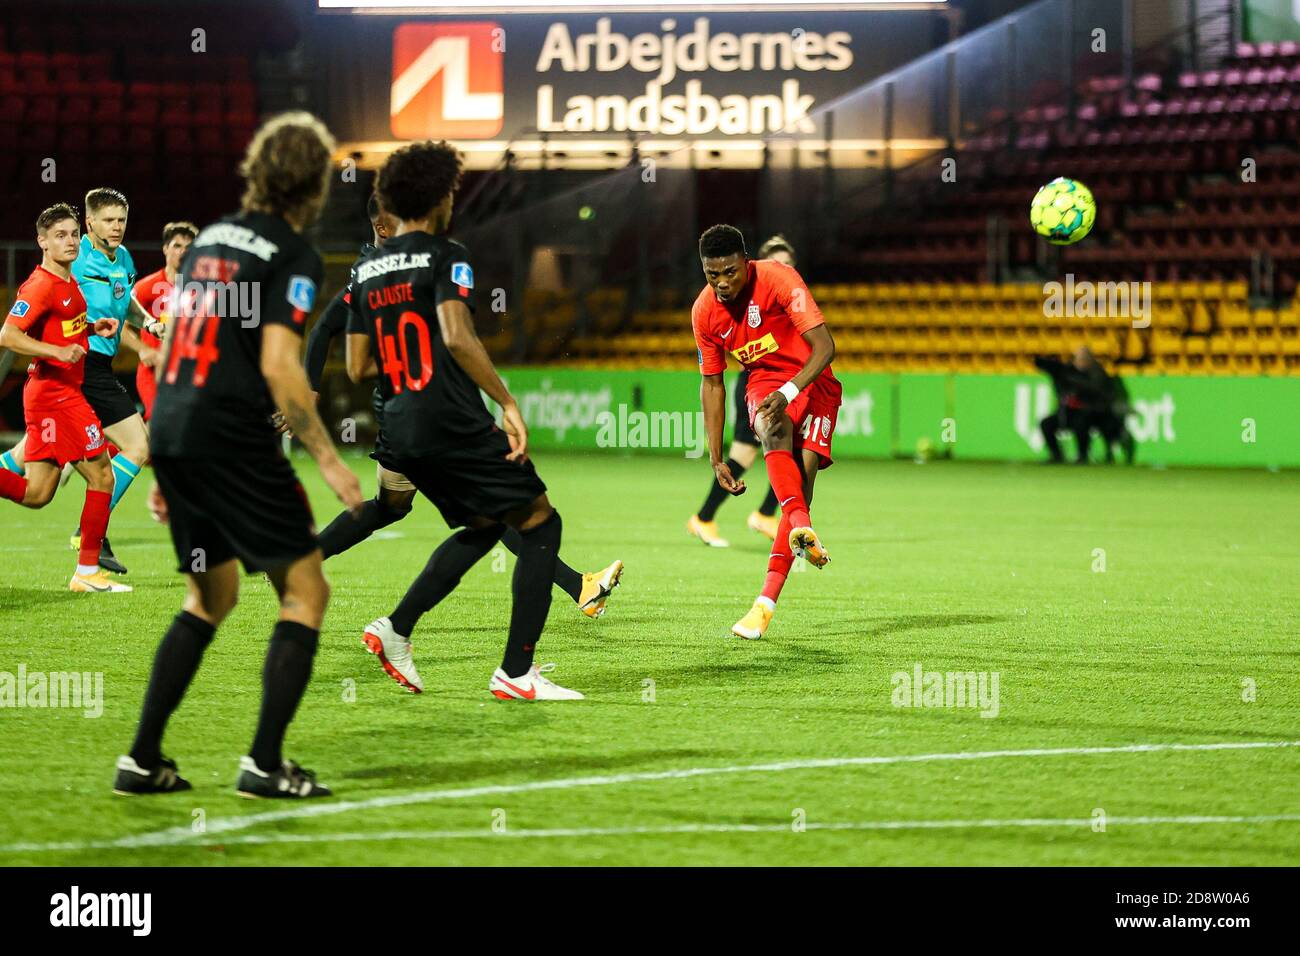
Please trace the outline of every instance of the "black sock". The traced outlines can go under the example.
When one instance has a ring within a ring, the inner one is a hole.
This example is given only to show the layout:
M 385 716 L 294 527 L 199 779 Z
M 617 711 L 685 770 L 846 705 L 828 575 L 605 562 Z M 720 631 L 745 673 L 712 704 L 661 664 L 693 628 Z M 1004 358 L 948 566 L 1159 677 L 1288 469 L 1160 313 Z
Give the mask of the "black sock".
M 342 511 L 317 537 L 325 559 L 343 552 L 365 540 L 376 531 L 397 521 L 409 514 L 411 508 L 397 509 L 391 507 L 378 496 L 363 504 L 360 514 L 354 518 L 349 511 Z
M 494 546 L 501 536 L 504 525 L 493 525 L 487 528 L 464 528 L 449 537 L 434 551 L 426 565 L 409 588 L 394 612 L 390 616 L 391 623 L 398 634 L 409 637 L 420 617 L 447 596 L 459 583 L 464 574 Z
M 263 674 L 263 696 L 259 720 L 250 753 L 259 769 L 270 773 L 282 765 L 281 749 L 284 735 L 309 682 L 318 640 L 319 631 L 296 622 L 278 621 L 273 632 L 266 655 Z
M 779 504 L 775 489 L 770 486 L 768 492 L 759 509 L 760 514 L 770 517 L 775 517 Z
M 579 573 L 557 556 L 554 583 L 567 593 L 575 603 L 580 599 L 584 577 Z M 508 526 L 501 539 L 502 544 L 513 554 L 518 556 L 521 542 L 520 532 Z
M 512 606 L 507 645 L 501 667 L 509 677 L 520 677 L 531 668 L 536 643 L 544 627 L 551 602 L 555 568 L 561 540 L 562 521 L 557 511 L 553 513 L 547 520 L 530 530 L 520 532 L 520 546 L 512 583 Z
M 161 758 L 161 741 L 169 717 L 179 705 L 215 633 L 213 625 L 188 612 L 182 611 L 174 619 L 157 649 L 136 738 L 129 755 L 143 768 L 149 771 L 157 767 Z
M 713 521 L 719 506 L 731 495 L 718 482 L 716 478 L 712 481 L 710 489 L 703 505 L 696 515 L 702 521 L 708 522 Z M 729 457 L 727 463 L 734 479 L 739 479 L 747 469 L 734 459 Z

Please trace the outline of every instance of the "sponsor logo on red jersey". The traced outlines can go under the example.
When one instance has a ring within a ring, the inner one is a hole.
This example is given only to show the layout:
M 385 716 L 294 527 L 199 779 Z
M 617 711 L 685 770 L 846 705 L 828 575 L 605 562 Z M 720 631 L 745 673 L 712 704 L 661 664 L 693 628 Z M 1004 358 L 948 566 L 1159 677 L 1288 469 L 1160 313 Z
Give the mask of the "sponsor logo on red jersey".
M 752 363 L 764 355 L 778 351 L 780 347 L 772 333 L 767 333 L 762 338 L 754 340 L 742 346 L 731 350 L 731 354 L 742 364 L 747 365 Z

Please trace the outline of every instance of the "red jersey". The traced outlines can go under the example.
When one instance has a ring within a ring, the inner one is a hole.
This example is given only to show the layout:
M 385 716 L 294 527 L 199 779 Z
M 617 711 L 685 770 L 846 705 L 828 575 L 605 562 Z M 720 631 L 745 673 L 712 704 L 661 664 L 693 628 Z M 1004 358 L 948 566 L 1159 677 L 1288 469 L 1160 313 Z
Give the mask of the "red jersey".
M 165 268 L 140 279 L 133 288 L 134 297 L 151 316 L 165 323 L 169 322 L 171 317 L 168 311 L 174 286 L 167 278 Z M 145 410 L 144 417 L 147 422 L 151 417 L 157 390 L 157 383 L 154 369 L 141 362 L 137 365 L 136 374 L 137 390 Z M 160 348 L 162 343 L 157 337 L 141 329 L 139 333 L 144 344 L 155 349 Z
M 778 374 L 788 380 L 803 368 L 811 354 L 811 348 L 801 336 L 804 332 L 824 324 L 824 318 L 796 269 L 772 260 L 751 260 L 748 265 L 748 281 L 732 303 L 719 302 L 712 287 L 706 286 L 697 298 L 692 309 L 692 324 L 697 345 L 701 375 L 720 374 L 726 367 L 726 353 L 730 352 L 744 368 Z M 818 380 L 835 381 L 829 365 Z
M 39 265 L 19 289 L 18 297 L 5 320 L 38 341 L 57 346 L 77 344 L 88 350 L 90 329 L 87 321 L 87 305 L 73 277 L 63 279 Z M 31 362 L 28 369 L 29 379 L 24 401 L 39 399 L 42 404 L 56 403 L 71 397 L 80 398 L 84 369 L 84 358 L 71 364 L 48 358 L 38 357 Z
M 165 269 L 161 269 L 140 279 L 133 288 L 134 296 L 141 306 L 153 317 L 165 323 L 171 320 L 167 310 L 174 287 L 172 282 L 167 279 Z M 161 340 L 142 329 L 138 332 L 145 344 L 153 348 L 160 348 Z

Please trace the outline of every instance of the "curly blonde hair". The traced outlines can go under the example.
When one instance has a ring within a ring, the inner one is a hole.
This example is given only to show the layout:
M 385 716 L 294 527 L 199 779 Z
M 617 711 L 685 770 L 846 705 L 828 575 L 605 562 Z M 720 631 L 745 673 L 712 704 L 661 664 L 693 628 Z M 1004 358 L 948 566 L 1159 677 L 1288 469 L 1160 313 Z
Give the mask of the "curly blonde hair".
M 307 222 L 314 221 L 324 204 L 332 168 L 331 157 L 336 145 L 334 137 L 319 119 L 306 111 L 292 111 L 275 116 L 260 127 L 249 144 L 239 170 L 247 184 L 241 203 L 243 210 L 261 212 L 282 216 L 305 213 Z

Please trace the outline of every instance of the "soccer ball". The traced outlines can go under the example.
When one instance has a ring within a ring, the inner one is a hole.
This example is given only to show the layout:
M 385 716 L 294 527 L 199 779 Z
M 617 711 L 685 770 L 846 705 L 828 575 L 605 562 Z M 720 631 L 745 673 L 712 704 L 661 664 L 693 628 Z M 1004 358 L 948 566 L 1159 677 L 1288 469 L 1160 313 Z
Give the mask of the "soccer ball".
M 1038 190 L 1031 204 L 1030 219 L 1035 231 L 1053 244 L 1066 245 L 1075 243 L 1086 237 L 1093 225 L 1096 213 L 1095 201 L 1089 189 L 1080 182 L 1066 178 L 1056 178 Z

